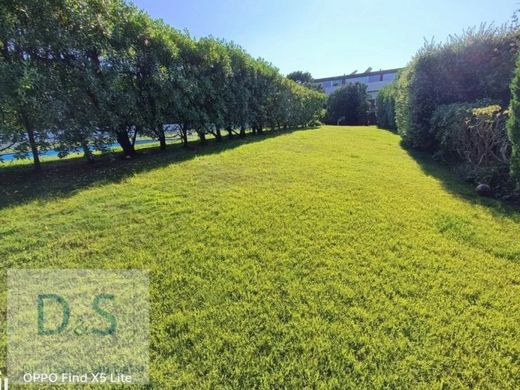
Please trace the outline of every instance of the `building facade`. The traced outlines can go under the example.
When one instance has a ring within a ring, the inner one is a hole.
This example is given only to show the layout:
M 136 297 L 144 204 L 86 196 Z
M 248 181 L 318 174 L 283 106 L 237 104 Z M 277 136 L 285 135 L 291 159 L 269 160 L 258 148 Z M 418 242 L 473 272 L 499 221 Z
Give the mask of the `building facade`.
M 317 79 L 314 80 L 314 83 L 321 86 L 327 95 L 331 94 L 336 90 L 349 83 L 354 83 L 359 82 L 367 85 L 367 90 L 370 97 L 369 100 L 371 110 L 375 109 L 375 101 L 380 89 L 391 83 L 395 80 L 400 69 L 394 69 L 374 71 L 369 70 L 363 73 L 355 73 L 347 75 Z

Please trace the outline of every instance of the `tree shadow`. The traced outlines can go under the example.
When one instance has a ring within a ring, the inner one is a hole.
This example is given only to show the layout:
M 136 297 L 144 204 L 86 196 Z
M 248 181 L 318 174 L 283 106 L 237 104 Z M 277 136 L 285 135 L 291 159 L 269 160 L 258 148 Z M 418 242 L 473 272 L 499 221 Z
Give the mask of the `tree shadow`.
M 520 205 L 516 199 L 506 200 L 480 196 L 475 191 L 476 185 L 465 181 L 456 174 L 451 167 L 436 160 L 432 156 L 427 153 L 413 150 L 403 147 L 403 148 L 419 165 L 423 173 L 440 181 L 446 191 L 451 194 L 467 202 L 477 205 L 485 207 L 495 215 L 511 217 L 515 215 L 515 220 L 519 220 Z
M 268 131 L 255 135 L 248 133 L 244 138 L 237 135 L 225 137 L 219 143 L 214 139 L 208 139 L 205 144 L 200 144 L 198 140 L 191 140 L 187 148 L 179 144 L 169 145 L 167 151 L 162 151 L 157 147 L 152 147 L 140 149 L 137 157 L 127 160 L 121 159 L 120 153 L 114 152 L 98 157 L 94 164 L 89 164 L 81 157 L 64 160 L 55 160 L 42 162 L 42 171 L 34 172 L 30 164 L 19 165 L 11 167 L 0 167 L 0 209 L 22 204 L 36 200 L 43 202 L 54 199 L 68 197 L 88 187 L 121 182 L 126 178 L 140 172 L 144 172 L 192 159 L 198 156 L 217 154 L 223 151 L 258 142 L 274 137 L 285 135 L 298 131 L 317 130 L 317 126 L 308 128 L 296 128 L 284 130 Z

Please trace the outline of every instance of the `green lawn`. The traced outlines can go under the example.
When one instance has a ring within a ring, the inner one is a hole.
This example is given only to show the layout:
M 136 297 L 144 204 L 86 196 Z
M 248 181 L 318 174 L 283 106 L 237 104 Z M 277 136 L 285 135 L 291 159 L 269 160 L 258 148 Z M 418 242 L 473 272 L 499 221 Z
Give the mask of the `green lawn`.
M 320 386 L 324 388 L 520 388 L 520 213 L 498 202 L 473 196 L 473 188 L 460 183 L 444 169 L 425 159 L 415 159 L 399 146 L 399 136 L 370 127 L 324 127 L 269 136 L 253 136 L 185 151 L 176 146 L 165 154 L 151 150 L 133 161 L 110 160 L 90 168 L 82 162 L 45 163 L 43 175 L 35 177 L 22 167 L 0 169 L 0 237 L 1 281 L 5 280 L 6 268 L 143 268 L 151 271 L 151 379 L 156 388 L 298 388 Z M 0 296 L 0 322 L 5 322 L 6 290 L 2 281 Z M 0 370 L 5 371 L 6 335 L 2 332 Z

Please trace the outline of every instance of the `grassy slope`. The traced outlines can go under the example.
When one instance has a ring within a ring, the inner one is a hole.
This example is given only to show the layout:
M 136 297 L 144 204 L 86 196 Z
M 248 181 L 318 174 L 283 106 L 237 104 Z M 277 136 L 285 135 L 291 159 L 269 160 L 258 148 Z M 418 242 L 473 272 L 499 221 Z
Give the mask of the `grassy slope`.
M 398 136 L 371 128 L 323 127 L 235 145 L 230 149 L 208 146 L 205 153 L 172 152 L 176 157 L 150 156 L 128 163 L 125 173 L 109 170 L 60 177 L 61 185 L 45 179 L 59 194 L 32 180 L 18 193 L 13 182 L 3 184 L 4 207 L 0 211 L 0 257 L 3 267 L 31 267 L 148 268 L 151 272 L 152 379 L 154 384 L 199 387 L 217 384 L 237 388 L 280 385 L 299 387 L 316 383 L 364 388 L 388 386 L 409 387 L 438 385 L 509 388 L 520 387 L 520 214 L 493 202 L 474 199 L 470 189 L 456 183 L 445 171 L 425 162 L 420 164 L 399 147 Z M 0 305 L 5 308 L 5 287 L 2 288 Z M 5 355 L 5 334 L 0 338 Z M 35 199 L 26 195 L 37 191 Z

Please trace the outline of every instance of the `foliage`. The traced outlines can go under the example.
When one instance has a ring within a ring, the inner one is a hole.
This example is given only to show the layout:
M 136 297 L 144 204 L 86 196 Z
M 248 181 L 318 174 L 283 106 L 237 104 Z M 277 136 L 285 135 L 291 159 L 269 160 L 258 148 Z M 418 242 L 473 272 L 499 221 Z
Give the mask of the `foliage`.
M 469 29 L 459 36 L 452 36 L 443 44 L 428 42 L 416 55 L 398 80 L 396 106 L 396 115 L 399 132 L 402 136 L 405 145 L 422 150 L 435 151 L 437 147 L 435 135 L 430 132 L 430 121 L 435 110 L 439 105 L 460 102 L 470 102 L 486 98 L 496 100 L 501 106 L 507 106 L 510 96 L 509 85 L 514 69 L 514 64 L 517 51 L 517 38 L 514 30 L 506 27 L 488 27 L 484 25 L 479 29 Z
M 0 6 L 0 80 L 5 80 L 0 96 L 0 147 L 16 144 L 21 156 L 31 149 L 36 167 L 39 168 L 39 152 L 47 147 L 57 148 L 62 156 L 81 147 L 89 161 L 93 159 L 91 147 L 101 148 L 115 139 L 121 146 L 125 156 L 134 156 L 136 136 L 143 135 L 159 140 L 162 150 L 166 148 L 165 125 L 176 124 L 186 145 L 188 132 L 195 130 L 203 143 L 207 133 L 221 140 L 221 129 L 226 129 L 231 136 L 238 128 L 242 135 L 249 126 L 259 133 L 266 127 L 306 126 L 319 120 L 324 96 L 285 78 L 270 64 L 263 60 L 255 60 L 235 45 L 211 38 L 194 39 L 186 33 L 180 33 L 122 0 L 57 0 L 35 3 L 29 0 L 2 2 Z
M 286 76 L 286 77 L 291 80 L 292 80 L 300 84 L 309 84 L 313 82 L 313 78 L 311 73 L 302 71 L 295 71 L 290 73 Z
M 291 80 L 308 88 L 320 92 L 325 92 L 321 84 L 315 84 L 314 79 L 311 73 L 309 72 L 297 71 L 289 73 L 286 77 Z
M 143 154 L 139 159 L 87 167 L 77 162 L 61 161 L 36 176 L 22 170 L 0 169 L 0 260 L 0 279 L 5 280 L 7 269 L 64 268 L 124 269 L 143 268 L 150 270 L 150 388 L 239 388 L 471 388 L 512 389 L 520 387 L 517 359 L 520 336 L 520 294 L 520 214 L 494 200 L 481 200 L 473 194 L 473 187 L 461 183 L 435 162 L 415 160 L 399 146 L 399 136 L 365 127 L 326 127 L 316 130 L 297 131 L 277 137 L 249 137 L 187 151 L 173 146 L 170 152 Z M 7 337 L 4 316 L 0 316 L 0 356 L 5 357 Z M 6 284 L 0 284 L 0 306 L 4 314 L 7 300 Z
M 376 101 L 376 112 L 377 124 L 379 128 L 395 131 L 397 128 L 395 114 L 395 110 L 396 88 L 395 84 L 390 84 L 379 90 L 378 95 Z
M 457 103 L 449 105 L 442 105 L 437 108 L 432 117 L 431 130 L 437 139 L 439 150 L 436 155 L 446 161 L 460 162 L 467 178 L 471 178 L 480 181 L 486 181 L 490 184 L 499 185 L 501 181 L 507 180 L 507 170 L 510 162 L 511 146 L 507 136 L 505 125 L 506 121 L 506 113 L 499 105 L 493 104 L 488 100 L 471 103 Z M 506 178 L 500 177 L 506 172 Z
M 329 96 L 327 104 L 327 110 L 325 122 L 329 124 L 366 125 L 369 105 L 368 104 L 368 96 L 366 84 L 360 83 L 350 83 L 336 90 Z
M 511 168 L 511 172 L 513 177 L 516 182 L 517 189 L 520 189 L 520 55 L 517 61 L 515 74 L 511 86 L 511 92 L 512 96 L 510 104 L 510 111 L 509 120 L 507 126 L 509 139 L 512 145 Z

